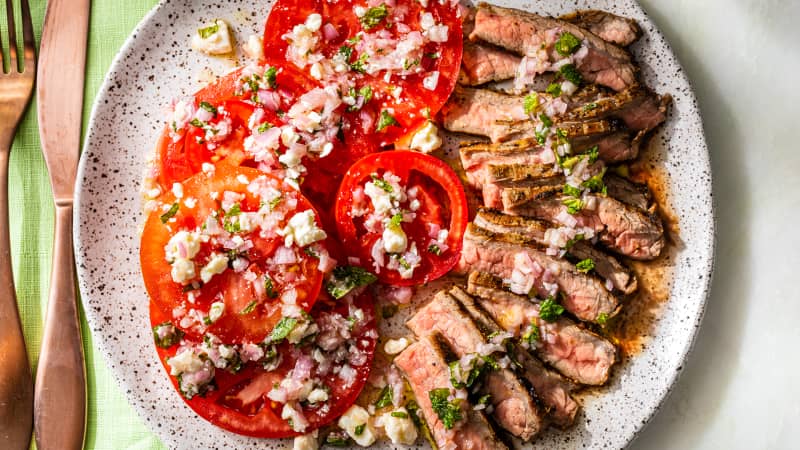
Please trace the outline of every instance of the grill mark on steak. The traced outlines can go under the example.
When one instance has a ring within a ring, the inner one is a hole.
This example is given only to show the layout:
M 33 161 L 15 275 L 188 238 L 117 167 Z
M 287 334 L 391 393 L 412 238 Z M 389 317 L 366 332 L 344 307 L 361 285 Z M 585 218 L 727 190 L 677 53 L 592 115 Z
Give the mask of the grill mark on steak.
M 429 396 L 431 390 L 439 388 L 451 388 L 449 371 L 445 356 L 435 335 L 413 343 L 395 358 L 394 363 L 404 374 L 409 383 L 438 448 L 459 448 L 480 450 L 509 449 L 504 443 L 499 440 L 486 417 L 481 411 L 476 411 L 465 401 L 460 403 L 464 419 L 456 424 L 453 429 L 447 430 L 432 408 Z
M 545 362 L 557 370 L 563 375 L 581 384 L 592 385 L 606 384 L 612 367 L 616 361 L 617 350 L 611 343 L 565 317 L 560 317 L 553 322 L 538 321 L 540 328 L 541 338 L 532 351 Z M 493 319 L 505 330 L 518 337 L 530 323 L 538 318 L 539 310 L 536 302 L 503 290 L 501 281 L 492 275 L 472 272 L 469 277 L 468 292 L 477 297 L 480 304 Z
M 660 255 L 665 245 L 663 225 L 657 214 L 640 210 L 611 197 L 586 193 L 583 198 L 595 199 L 596 204 L 593 210 L 584 208 L 573 216 L 577 221 L 579 227 L 589 227 L 595 231 L 603 245 L 614 252 L 639 260 L 652 260 Z M 556 223 L 561 222 L 557 219 L 566 209 L 562 202 L 567 198 L 558 188 L 549 186 L 539 187 L 519 187 L 503 188 L 501 195 L 504 213 L 531 217 Z
M 604 40 L 622 47 L 626 47 L 630 45 L 641 37 L 642 31 L 638 24 L 634 20 L 624 17 L 619 16 L 600 10 L 579 10 L 568 14 L 560 16 L 559 19 L 575 24 L 575 25 L 588 30 L 595 34 Z
M 518 372 L 533 388 L 537 397 L 545 407 L 550 423 L 562 428 L 566 428 L 572 424 L 580 407 L 571 395 L 574 385 L 555 372 L 545 367 L 542 362 L 518 345 L 512 345 L 509 351 Z M 455 286 L 449 292 L 451 296 L 457 300 L 460 305 L 486 337 L 504 331 L 472 297 L 459 287 Z
M 626 295 L 634 293 L 638 287 L 638 282 L 633 272 L 614 257 L 593 247 L 585 241 L 578 241 L 567 249 L 566 257 L 571 261 L 575 262 L 591 258 L 595 265 L 595 272 L 603 278 L 611 281 L 615 290 Z M 548 245 L 545 241 L 545 232 L 550 226 L 547 222 L 518 216 L 512 216 L 486 209 L 480 209 L 474 219 L 476 225 L 495 233 L 506 234 L 515 234 L 530 242 L 534 242 L 540 245 Z
M 525 253 L 544 273 L 534 275 L 534 288 L 539 296 L 546 297 L 550 291 L 545 285 L 545 280 L 551 278 L 563 294 L 562 303 L 565 309 L 581 320 L 596 322 L 602 313 L 610 318 L 618 312 L 620 302 L 617 296 L 608 291 L 602 281 L 593 275 L 579 272 L 571 262 L 546 255 L 544 251 L 519 236 L 493 233 L 470 222 L 465 233 L 461 257 L 458 268 L 463 274 L 472 271 L 488 272 L 502 279 L 509 279 L 516 265 L 515 258 L 518 253 Z
M 593 33 L 563 20 L 541 16 L 524 11 L 481 3 L 476 10 L 474 28 L 469 36 L 470 40 L 480 39 L 508 50 L 520 55 L 536 55 L 542 44 L 546 42 L 546 33 L 566 31 L 575 35 L 578 39 L 587 43 L 588 54 L 575 65 L 588 82 L 606 86 L 616 91 L 620 91 L 637 84 L 636 77 L 637 69 L 633 64 L 629 53 L 623 49 L 602 39 Z M 560 58 L 552 48 L 548 53 L 550 64 Z
M 461 70 L 458 81 L 461 85 L 479 85 L 494 81 L 503 81 L 514 77 L 520 62 L 520 57 L 485 43 L 464 41 Z
M 575 105 L 560 118 L 565 121 L 579 121 L 593 119 L 615 118 L 621 120 L 630 130 L 647 132 L 653 129 L 666 120 L 667 109 L 672 100 L 670 95 L 659 96 L 647 88 L 637 86 L 615 94 L 603 97 L 582 105 Z
M 536 403 L 524 384 L 511 369 L 501 369 L 488 372 L 480 389 L 481 393 L 490 395 L 490 402 L 494 408 L 492 415 L 499 425 L 513 435 L 525 441 L 529 441 L 543 429 L 543 415 Z M 446 291 L 440 291 L 427 305 L 420 309 L 416 313 L 406 324 L 417 336 L 422 337 L 438 333 L 442 335 L 458 358 L 478 352 L 480 346 L 487 343 L 485 337 L 453 298 Z
M 503 94 L 485 89 L 475 89 L 456 86 L 442 111 L 443 125 L 448 131 L 485 136 L 490 138 L 494 142 L 507 140 L 513 136 L 525 133 L 527 128 L 527 124 L 529 118 L 524 109 L 524 97 Z

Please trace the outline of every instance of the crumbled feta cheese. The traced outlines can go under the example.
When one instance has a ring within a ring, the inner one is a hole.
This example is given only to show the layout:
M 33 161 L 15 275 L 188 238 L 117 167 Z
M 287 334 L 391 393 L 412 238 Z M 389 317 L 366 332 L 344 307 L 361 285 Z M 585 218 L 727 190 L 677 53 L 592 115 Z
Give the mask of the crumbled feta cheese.
M 258 60 L 263 57 L 263 42 L 261 37 L 254 34 L 249 36 L 246 42 L 242 44 L 242 49 L 246 56 L 251 59 Z
M 442 143 L 442 140 L 438 133 L 438 129 L 432 121 L 429 121 L 413 135 L 410 145 L 410 148 L 425 153 L 429 153 L 441 147 Z M 415 210 L 413 206 L 411 210 Z
M 169 118 L 170 126 L 174 132 L 176 132 L 184 128 L 194 115 L 194 107 L 192 101 L 182 100 L 178 100 L 173 106 L 172 112 Z M 174 141 L 177 136 L 179 139 L 179 135 L 172 136 Z
M 185 284 L 194 278 L 196 274 L 195 271 L 195 264 L 189 260 L 180 258 L 174 261 L 171 268 L 171 276 L 174 282 L 178 283 Z
M 295 437 L 293 443 L 293 450 L 318 450 L 319 446 L 318 439 L 318 431 L 316 430 L 311 433 Z
M 171 358 L 167 359 L 167 363 L 171 369 L 170 374 L 173 376 L 177 376 L 186 373 L 196 372 L 203 367 L 203 360 L 190 348 L 185 348 Z
M 191 209 L 195 208 L 195 207 L 197 203 L 197 199 L 192 197 L 189 197 L 184 200 L 184 204 L 187 208 Z
M 208 176 L 212 176 L 215 172 L 215 167 L 214 165 L 210 163 L 204 162 L 201 167 L 202 168 L 202 172 L 206 174 Z
M 306 27 L 312 32 L 319 31 L 322 25 L 322 18 L 320 14 L 316 13 L 311 13 L 307 18 L 305 22 Z
M 308 427 L 308 423 L 305 417 L 301 411 L 297 409 L 289 403 L 284 405 L 282 410 L 281 417 L 283 419 L 289 421 L 293 430 L 298 432 L 302 432 Z
M 165 255 L 167 262 L 172 262 L 181 259 L 191 260 L 196 256 L 200 249 L 201 241 L 200 233 L 181 230 L 171 237 L 165 248 Z
M 430 12 L 423 12 L 420 16 L 420 26 L 423 31 L 426 31 L 436 25 L 435 20 L 433 16 Z
M 416 442 L 418 435 L 416 427 L 410 417 L 408 411 L 402 407 L 394 411 L 385 413 L 378 417 L 376 424 L 383 427 L 386 434 L 393 444 L 411 445 Z
M 362 407 L 357 405 L 353 405 L 341 416 L 338 422 L 339 427 L 343 429 L 355 442 L 361 446 L 366 447 L 372 445 L 376 440 L 376 435 L 375 430 L 370 421 L 369 413 Z M 360 428 L 363 427 L 361 434 L 356 434 L 356 427 Z
M 387 354 L 392 355 L 398 354 L 404 350 L 409 344 L 408 338 L 402 337 L 398 339 L 390 339 L 386 342 L 384 346 L 384 350 Z
M 423 86 L 425 89 L 433 91 L 437 88 L 439 79 L 439 71 L 433 71 L 427 76 L 423 80 Z
M 192 37 L 192 47 L 209 55 L 215 55 L 231 53 L 233 50 L 230 31 L 226 22 L 220 19 L 215 19 L 214 21 L 199 29 L 196 34 Z
M 201 279 L 204 283 L 208 283 L 212 278 L 215 275 L 223 273 L 228 267 L 228 257 L 219 253 L 214 253 L 208 263 L 201 269 Z
M 318 403 L 327 401 L 329 397 L 328 393 L 324 389 L 316 388 L 309 393 L 307 400 L 310 403 Z
M 217 321 L 222 315 L 225 309 L 225 302 L 213 302 L 209 310 L 209 314 L 208 318 L 212 323 Z
M 288 221 L 287 225 L 282 231 L 286 241 L 285 244 L 289 248 L 294 241 L 299 247 L 304 247 L 313 243 L 327 238 L 327 234 L 317 226 L 316 219 L 314 211 L 310 209 L 296 214 Z
M 177 199 L 181 199 L 184 195 L 183 186 L 181 183 L 177 182 L 173 183 L 172 190 L 173 193 Z
M 384 250 L 388 253 L 401 253 L 406 250 L 408 242 L 407 237 L 401 226 L 397 225 L 398 226 L 387 226 L 384 230 L 382 236 L 384 246 Z
M 447 25 L 434 25 L 427 30 L 426 33 L 429 39 L 433 42 L 437 42 L 439 43 L 448 41 L 448 35 L 449 29 Z

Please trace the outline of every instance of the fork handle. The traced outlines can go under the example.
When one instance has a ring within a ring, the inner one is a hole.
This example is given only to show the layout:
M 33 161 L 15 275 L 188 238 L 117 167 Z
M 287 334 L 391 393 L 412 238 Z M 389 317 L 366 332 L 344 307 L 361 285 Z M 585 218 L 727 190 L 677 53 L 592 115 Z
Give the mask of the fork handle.
M 37 371 L 34 410 L 36 443 L 39 450 L 78 450 L 83 448 L 86 419 L 86 379 L 81 332 L 76 299 L 74 259 L 72 243 L 72 200 L 56 202 L 56 223 L 50 291 L 45 326 Z
M 33 416 L 33 384 L 17 304 L 14 285 L 10 248 L 8 210 L 8 160 L 11 136 L 5 136 L 5 131 L 0 138 L 0 198 L 0 449 L 19 450 L 28 448 L 31 436 Z

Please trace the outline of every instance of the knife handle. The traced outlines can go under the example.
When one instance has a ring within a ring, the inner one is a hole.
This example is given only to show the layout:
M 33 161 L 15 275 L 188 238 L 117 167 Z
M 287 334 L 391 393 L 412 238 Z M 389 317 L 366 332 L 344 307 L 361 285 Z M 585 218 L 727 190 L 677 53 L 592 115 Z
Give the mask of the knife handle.
M 10 247 L 8 212 L 8 159 L 11 137 L 2 136 L 0 146 L 0 448 L 11 450 L 28 450 L 31 435 L 33 418 L 33 385 L 28 358 L 18 311 L 12 269 Z
M 45 326 L 36 377 L 34 411 L 35 440 L 39 450 L 79 450 L 83 448 L 86 419 L 86 377 L 81 333 L 76 298 L 74 259 L 72 245 L 72 216 L 73 206 L 70 200 L 56 203 L 56 230 L 54 244 L 50 291 Z

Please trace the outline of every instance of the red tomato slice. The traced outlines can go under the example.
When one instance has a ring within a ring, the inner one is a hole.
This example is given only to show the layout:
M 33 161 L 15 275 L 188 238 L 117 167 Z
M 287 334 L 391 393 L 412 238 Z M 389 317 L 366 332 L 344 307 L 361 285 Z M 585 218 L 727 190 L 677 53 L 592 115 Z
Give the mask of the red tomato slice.
M 143 277 L 150 297 L 159 308 L 174 319 L 181 329 L 194 336 L 211 333 L 226 342 L 263 339 L 280 318 L 282 302 L 294 302 L 305 310 L 310 309 L 319 294 L 324 271 L 332 269 L 324 239 L 313 242 L 294 242 L 287 246 L 284 236 L 278 234 L 296 214 L 310 215 L 319 227 L 319 216 L 305 197 L 276 178 L 253 169 L 219 164 L 212 175 L 197 174 L 182 184 L 183 197 L 178 200 L 172 192 L 162 199 L 165 206 L 151 213 L 143 231 L 140 254 Z
M 332 422 L 346 411 L 356 400 L 368 379 L 372 364 L 377 337 L 373 299 L 369 293 L 365 292 L 352 301 L 352 309 L 345 299 L 335 302 L 319 302 L 309 314 L 323 331 L 308 345 L 296 346 L 283 342 L 275 347 L 282 360 L 277 367 L 269 371 L 264 369 L 262 361 L 245 363 L 237 373 L 222 369 L 214 369 L 214 388 L 201 395 L 196 395 L 189 399 L 182 395 L 183 400 L 199 415 L 213 424 L 235 433 L 262 438 L 284 438 L 310 432 Z M 310 376 L 319 379 L 319 384 L 328 391 L 328 400 L 316 406 L 301 403 L 302 413 L 308 424 L 304 432 L 295 431 L 282 416 L 283 404 L 272 400 L 266 395 L 294 369 L 300 360 L 311 361 Z M 330 350 L 324 353 L 325 358 L 345 358 L 334 365 L 343 366 L 346 362 L 353 370 L 352 379 L 346 380 L 322 366 L 311 356 L 323 348 Z M 325 332 L 335 325 L 347 326 L 352 322 L 346 321 L 356 309 L 363 311 L 363 319 L 355 320 L 348 340 L 333 349 L 333 342 L 326 339 L 337 333 Z M 175 356 L 183 348 L 200 346 L 200 341 L 186 339 L 179 344 L 175 343 L 168 348 L 155 347 L 168 374 L 172 369 L 167 360 Z M 153 326 L 169 322 L 170 318 L 151 301 L 150 306 L 151 322 Z M 177 377 L 170 376 L 173 386 L 181 393 L 181 384 Z
M 417 0 L 397 0 L 392 6 L 380 11 L 378 15 L 367 13 L 364 17 L 379 18 L 371 23 L 356 14 L 369 9 L 366 1 L 356 0 L 329 1 L 325 0 L 278 0 L 272 8 L 265 27 L 264 52 L 268 62 L 295 64 L 305 73 L 319 75 L 313 63 L 322 60 L 316 67 L 323 66 L 323 83 L 336 82 L 343 92 L 352 88 L 355 94 L 369 86 L 372 93 L 371 101 L 363 102 L 364 96 L 355 95 L 356 105 L 343 113 L 345 141 L 349 146 L 358 142 L 378 148 L 391 144 L 399 137 L 423 123 L 426 109 L 429 117 L 439 111 L 454 88 L 458 75 L 462 51 L 462 25 L 457 6 L 449 2 L 431 1 L 426 9 Z M 292 56 L 297 53 L 284 36 L 291 36 L 295 26 L 303 24 L 313 12 L 322 15 L 322 26 L 311 37 L 319 42 L 306 54 L 308 61 Z M 428 31 L 423 30 L 421 21 L 422 13 L 431 13 L 425 24 Z M 344 72 L 333 69 L 338 64 L 347 68 Z M 393 117 L 393 123 L 386 117 L 381 121 L 381 115 Z M 431 31 L 430 25 L 447 28 L 437 28 Z
M 432 156 L 410 151 L 389 151 L 370 155 L 358 161 L 347 173 L 338 193 L 335 212 L 339 236 L 346 248 L 356 249 L 364 267 L 374 272 L 382 282 L 397 285 L 411 285 L 429 282 L 447 273 L 457 262 L 460 256 L 463 235 L 468 219 L 466 196 L 459 178 L 447 164 Z M 384 232 L 385 228 L 399 225 L 406 238 L 405 250 L 388 251 Z M 417 257 L 407 254 L 415 243 L 419 262 L 409 277 L 400 275 L 412 265 L 408 261 Z M 406 217 L 399 224 L 387 225 L 393 217 L 405 213 Z M 376 265 L 373 248 L 384 248 L 378 253 L 385 263 Z M 375 207 L 387 199 L 391 199 L 391 207 Z M 387 182 L 388 172 L 400 179 L 393 183 Z M 441 240 L 439 230 L 447 230 L 447 237 Z M 390 268 L 399 264 L 397 269 Z

